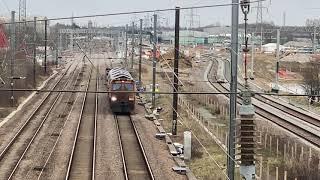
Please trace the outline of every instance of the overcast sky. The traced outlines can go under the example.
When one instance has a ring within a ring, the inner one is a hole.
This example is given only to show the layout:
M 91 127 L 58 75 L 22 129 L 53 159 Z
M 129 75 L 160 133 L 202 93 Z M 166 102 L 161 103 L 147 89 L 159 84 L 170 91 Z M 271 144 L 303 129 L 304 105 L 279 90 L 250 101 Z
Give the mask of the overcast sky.
M 46 16 L 49 18 L 57 17 L 76 16 L 94 14 L 100 14 L 118 12 L 124 12 L 136 10 L 149 10 L 175 7 L 177 3 L 182 7 L 190 6 L 207 5 L 231 3 L 232 0 L 27 0 L 27 16 Z M 272 0 L 268 0 L 262 4 L 269 9 L 264 9 L 264 20 L 268 21 L 272 21 L 279 25 L 282 25 L 283 18 L 282 17 L 284 12 L 286 12 L 286 25 L 304 25 L 307 18 L 318 18 L 320 17 L 320 0 Z M 195 14 L 200 16 L 194 16 L 194 24 L 198 24 L 198 17 L 200 17 L 200 24 L 203 25 L 213 24 L 219 22 L 224 25 L 229 25 L 231 21 L 231 6 L 227 7 L 209 8 L 197 10 Z M 127 23 L 131 20 L 140 18 L 146 16 L 146 14 L 142 15 L 130 16 L 115 16 L 107 18 L 95 18 L 91 20 L 99 24 L 123 24 Z M 18 11 L 18 4 L 19 0 L 0 0 L 0 14 L 7 16 L 9 11 L 14 10 Z M 166 17 L 170 20 L 162 20 L 173 26 L 174 12 L 161 13 L 160 16 Z M 256 21 L 256 9 L 252 9 L 249 19 L 252 23 Z M 187 24 L 188 18 L 187 13 L 185 10 L 182 14 L 182 24 Z M 83 24 L 90 19 L 84 19 L 86 20 L 75 20 L 75 21 Z M 240 22 L 242 22 L 242 16 L 240 16 Z M 319 9 L 311 9 L 313 8 L 319 8 Z

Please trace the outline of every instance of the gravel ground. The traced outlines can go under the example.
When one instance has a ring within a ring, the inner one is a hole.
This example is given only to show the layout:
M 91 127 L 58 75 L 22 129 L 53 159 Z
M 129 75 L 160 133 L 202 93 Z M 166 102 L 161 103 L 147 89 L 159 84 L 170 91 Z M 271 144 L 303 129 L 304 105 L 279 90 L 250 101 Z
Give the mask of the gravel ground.
M 110 111 L 109 104 L 107 98 L 107 94 L 98 94 L 98 108 L 97 133 L 96 170 L 96 179 L 110 179 L 115 180 L 120 179 L 124 179 L 123 172 L 122 160 L 121 158 L 119 144 L 116 127 L 112 112 Z M 105 84 L 104 74 L 107 63 L 100 63 L 100 72 L 101 76 L 99 84 L 99 90 L 103 91 L 107 90 Z
M 54 151 L 53 152 L 44 172 L 41 179 L 50 179 L 54 180 L 59 179 L 64 179 L 66 172 L 72 147 L 73 139 L 74 141 L 75 130 L 77 126 L 79 117 L 79 113 L 81 109 L 82 104 L 85 94 L 83 93 L 77 93 L 76 100 L 75 99 L 73 108 L 67 118 L 67 121 L 64 127 L 59 140 Z M 84 90 L 86 85 L 86 82 L 82 82 L 79 88 L 79 90 Z M 84 80 L 86 80 L 88 76 L 88 72 L 87 72 L 89 68 L 88 67 L 85 74 L 84 72 Z
M 187 179 L 187 177 L 183 175 L 180 175 L 172 171 L 172 167 L 176 166 L 176 165 L 170 154 L 167 146 L 165 142 L 155 138 L 155 134 L 159 132 L 153 122 L 148 120 L 144 117 L 145 111 L 142 106 L 136 105 L 136 114 L 131 117 L 135 122 L 139 133 L 141 137 L 145 149 L 153 171 L 157 179 Z M 147 65 L 142 65 L 146 72 L 143 72 L 142 77 L 144 84 L 148 84 L 151 80 L 152 76 L 151 68 Z M 156 80 L 160 83 L 161 78 Z
M 184 175 L 180 175 L 176 173 L 171 169 L 176 165 L 174 161 L 168 150 L 168 148 L 164 140 L 158 140 L 154 135 L 158 132 L 153 122 L 148 120 L 144 117 L 145 111 L 142 106 L 136 105 L 136 114 L 131 116 L 135 123 L 141 139 L 148 158 L 151 167 L 156 179 L 167 180 L 173 180 L 171 179 L 180 180 L 184 180 L 188 178 Z
M 21 125 L 25 122 L 27 117 L 32 113 L 33 109 L 31 108 L 23 108 L 22 110 L 18 112 L 5 124 L 0 129 L 1 150 L 4 150 L 3 149 L 12 138 L 15 132 L 16 133 L 17 132 Z M 2 158 L 2 162 L 7 162 L 5 163 L 1 163 L 0 168 L 0 175 L 1 179 L 8 176 L 8 169 L 12 168 L 13 163 L 17 160 L 16 153 L 21 153 L 21 147 L 26 142 L 18 142 L 13 145 L 12 151 L 8 151 L 8 156 L 6 156 L 3 160 Z M 42 99 L 45 95 L 46 94 L 42 93 L 37 95 L 28 102 L 25 106 L 26 107 L 30 106 L 34 108 L 34 105 L 39 105 Z M 52 79 L 48 84 L 50 85 L 45 88 L 45 89 L 49 89 L 54 83 L 52 83 L 60 77 L 56 77 L 53 81 Z M 44 108 L 46 109 L 49 107 L 49 103 L 47 104 L 46 104 Z M 43 116 L 44 112 L 41 112 L 38 117 Z M 54 98 L 52 97 L 48 99 L 52 100 Z M 25 134 L 29 132 L 25 132 L 24 134 Z M 29 129 L 29 131 L 31 130 L 33 129 Z
M 72 107 L 72 104 L 69 104 L 69 101 L 74 101 L 76 97 L 76 94 L 67 93 L 63 93 L 50 115 L 44 124 L 40 132 L 35 139 L 34 142 L 30 148 L 21 164 L 17 170 L 17 176 L 14 176 L 18 179 L 24 179 L 22 178 L 31 179 L 36 179 L 39 173 L 34 168 L 41 168 L 45 162 L 61 130 L 66 119 L 67 114 L 69 113 Z M 73 89 L 73 86 L 76 81 L 75 80 L 78 76 L 80 70 L 78 69 L 75 73 L 72 80 L 68 85 L 67 89 Z

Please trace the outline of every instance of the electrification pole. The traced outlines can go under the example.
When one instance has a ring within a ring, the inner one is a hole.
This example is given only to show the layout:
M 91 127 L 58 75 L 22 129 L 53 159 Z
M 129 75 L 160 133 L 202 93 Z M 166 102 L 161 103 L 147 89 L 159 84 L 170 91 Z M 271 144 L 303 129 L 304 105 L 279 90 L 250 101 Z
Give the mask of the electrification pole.
M 253 80 L 254 80 L 254 57 L 255 53 L 254 55 L 255 51 L 255 46 L 253 36 L 251 38 L 252 45 L 251 60 L 251 75 L 250 79 Z
M 154 14 L 154 32 L 153 39 L 154 37 L 153 42 L 153 76 L 152 93 L 152 105 L 154 109 L 155 107 L 155 92 L 156 76 L 156 64 L 157 56 L 156 58 L 157 52 L 157 16 L 158 15 Z
M 58 56 L 59 51 L 58 47 L 59 39 L 59 34 L 57 29 L 56 32 L 56 36 L 55 51 L 55 56 L 56 60 L 55 58 L 56 62 L 56 68 L 58 68 L 58 60 L 59 54 Z
M 227 165 L 228 177 L 230 180 L 234 180 L 234 176 L 235 164 L 234 160 L 235 158 L 235 128 L 237 101 L 237 83 L 238 53 L 238 37 L 239 15 L 239 0 L 232 0 L 233 5 L 232 6 L 232 22 L 231 51 L 231 68 L 230 97 L 230 107 L 229 128 L 229 134 L 228 153 L 229 155 L 227 161 Z
M 141 78 L 141 70 L 142 66 L 141 68 L 142 64 L 141 65 L 142 61 L 142 33 L 143 21 L 144 20 L 140 19 L 140 27 L 139 36 L 140 40 L 139 45 L 140 49 L 139 50 L 139 85 L 141 88 L 141 81 L 142 83 Z
M 239 132 L 237 132 L 237 146 L 240 152 L 238 155 L 240 155 L 240 174 L 242 179 L 249 180 L 254 180 L 255 178 L 255 137 L 255 121 L 254 117 L 255 113 L 255 110 L 252 104 L 251 99 L 254 94 L 251 90 L 248 83 L 247 72 L 247 55 L 249 51 L 248 47 L 247 26 L 248 19 L 248 15 L 250 11 L 250 0 L 241 0 L 241 9 L 244 15 L 245 25 L 245 47 L 243 50 L 245 61 L 245 88 L 241 91 L 241 95 L 243 102 L 240 107 L 239 112 L 240 117 Z
M 134 27 L 135 25 L 133 21 L 132 23 L 132 43 L 131 58 L 131 69 L 133 69 L 133 65 L 134 51 L 134 34 L 135 28 Z
M 124 51 L 125 55 L 125 69 L 127 69 L 128 62 L 127 61 L 127 54 L 128 46 L 127 48 L 128 40 L 128 25 L 126 25 L 125 30 L 125 53 Z
M 173 114 L 172 129 L 172 133 L 173 135 L 177 135 L 177 120 L 178 102 L 178 94 L 177 94 L 179 86 L 178 77 L 179 69 L 179 40 L 180 22 L 180 8 L 178 7 L 176 7 L 175 14 L 175 44 L 174 63 L 174 82 L 173 93 L 174 91 L 173 98 Z
M 314 26 L 313 40 L 313 54 L 316 54 L 316 26 Z
M 13 92 L 14 86 L 14 66 L 16 46 L 16 32 L 15 15 L 15 11 L 12 11 L 11 14 L 11 37 L 10 41 L 11 51 L 11 79 L 10 77 L 11 81 L 10 83 L 11 87 L 11 106 L 13 107 L 15 103 L 14 94 L 14 90 Z
M 46 75 L 47 73 L 47 39 L 48 41 L 47 36 L 47 27 L 48 23 L 46 18 L 45 23 L 45 50 L 44 65 L 44 69 Z
M 37 17 L 34 17 L 34 26 L 33 41 L 33 87 L 36 88 L 36 42 L 37 36 L 36 38 L 37 28 L 36 26 L 37 22 Z
M 277 39 L 276 54 L 276 60 L 277 58 L 276 67 L 276 73 L 275 84 L 272 88 L 272 92 L 278 93 L 279 91 L 279 68 L 280 52 L 280 29 L 277 29 Z

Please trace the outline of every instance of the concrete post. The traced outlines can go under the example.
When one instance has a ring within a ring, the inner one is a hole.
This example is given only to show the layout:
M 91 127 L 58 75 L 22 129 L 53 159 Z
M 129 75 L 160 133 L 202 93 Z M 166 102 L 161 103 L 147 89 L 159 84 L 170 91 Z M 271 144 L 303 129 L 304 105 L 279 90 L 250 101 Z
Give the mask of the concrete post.
M 185 131 L 184 134 L 184 159 L 186 160 L 190 160 L 191 158 L 191 148 L 192 150 L 191 143 L 191 138 L 192 136 L 190 131 Z
M 287 180 L 287 171 L 284 171 L 284 180 Z

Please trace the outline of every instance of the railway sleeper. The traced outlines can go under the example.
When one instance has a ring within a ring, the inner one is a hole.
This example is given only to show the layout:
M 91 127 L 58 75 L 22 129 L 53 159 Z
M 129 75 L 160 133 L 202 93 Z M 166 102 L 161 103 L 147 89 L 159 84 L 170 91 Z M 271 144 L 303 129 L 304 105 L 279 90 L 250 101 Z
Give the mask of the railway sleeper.
M 172 170 L 177 173 L 179 174 L 186 175 L 187 171 L 187 168 L 185 167 L 175 166 L 171 168 L 173 169 Z
M 61 114 L 57 117 L 60 118 L 64 118 L 68 115 L 64 114 Z
M 51 136 L 56 137 L 57 137 L 61 134 L 57 133 L 52 133 Z
M 42 166 L 36 166 L 32 169 L 35 171 L 41 171 L 39 172 L 44 171 L 45 171 L 45 168 Z
M 74 103 L 74 101 L 68 101 L 67 104 L 69 105 L 73 105 Z
M 166 135 L 165 133 L 156 133 L 155 137 L 158 139 L 162 140 L 165 139 Z
M 174 145 L 172 144 L 168 144 L 168 147 L 171 155 L 173 156 L 177 156 L 179 154 Z

